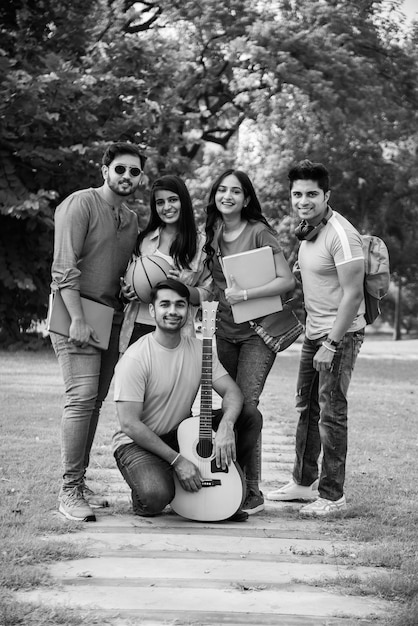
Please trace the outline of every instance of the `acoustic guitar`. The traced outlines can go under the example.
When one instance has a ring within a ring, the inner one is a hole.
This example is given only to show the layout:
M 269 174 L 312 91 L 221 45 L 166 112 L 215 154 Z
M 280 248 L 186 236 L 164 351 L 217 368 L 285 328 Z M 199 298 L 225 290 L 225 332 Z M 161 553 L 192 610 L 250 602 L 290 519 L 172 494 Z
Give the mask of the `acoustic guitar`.
M 198 521 L 216 521 L 225 520 L 236 512 L 241 505 L 244 491 L 244 482 L 242 472 L 239 466 L 233 462 L 224 469 L 216 467 L 213 442 L 215 434 L 212 428 L 212 342 L 215 331 L 218 302 L 202 302 L 202 328 L 203 340 L 200 407 L 200 416 L 183 419 L 178 428 L 178 439 L 180 452 L 182 456 L 192 462 L 198 467 L 203 480 L 201 489 L 196 492 L 188 492 L 182 488 L 175 474 L 175 496 L 171 503 L 173 510 L 182 517 Z

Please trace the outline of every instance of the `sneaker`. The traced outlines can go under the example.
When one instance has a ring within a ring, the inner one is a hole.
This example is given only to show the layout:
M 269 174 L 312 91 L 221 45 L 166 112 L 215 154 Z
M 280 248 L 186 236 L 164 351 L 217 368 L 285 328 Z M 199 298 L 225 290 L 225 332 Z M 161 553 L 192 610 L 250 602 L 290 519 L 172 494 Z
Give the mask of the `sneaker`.
M 78 486 L 71 489 L 61 491 L 59 498 L 59 512 L 63 514 L 68 519 L 76 521 L 96 521 L 96 518 L 91 508 L 84 497 L 82 487 Z
M 305 506 L 300 509 L 299 514 L 304 517 L 316 517 L 321 518 L 341 516 L 345 515 L 347 508 L 346 499 L 344 495 L 339 500 L 333 501 L 327 499 L 319 498 L 314 502 Z
M 318 486 L 319 481 L 317 480 L 309 486 L 298 485 L 292 480 L 287 484 L 276 490 L 269 492 L 266 496 L 268 500 L 281 501 L 315 500 L 319 497 Z
M 84 483 L 82 487 L 82 491 L 84 498 L 87 502 L 91 508 L 102 508 L 109 507 L 109 501 L 103 496 L 97 494 Z
M 243 505 L 241 509 L 250 515 L 257 513 L 264 510 L 264 498 L 261 492 L 258 494 L 250 491 L 247 495 Z

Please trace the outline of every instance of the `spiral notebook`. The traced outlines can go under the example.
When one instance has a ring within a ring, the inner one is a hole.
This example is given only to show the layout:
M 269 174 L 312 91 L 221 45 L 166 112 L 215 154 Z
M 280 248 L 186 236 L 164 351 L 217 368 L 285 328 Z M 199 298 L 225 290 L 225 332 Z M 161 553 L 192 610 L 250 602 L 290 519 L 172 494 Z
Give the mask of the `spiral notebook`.
M 89 340 L 89 344 L 104 350 L 108 349 L 114 312 L 113 308 L 83 297 L 81 297 L 81 303 L 86 321 L 95 331 L 100 341 Z M 68 337 L 71 320 L 70 316 L 59 291 L 49 295 L 49 305 L 47 321 L 47 330 Z
M 223 257 L 223 269 L 228 287 L 231 287 L 231 275 L 233 276 L 237 284 L 240 288 L 245 289 L 261 286 L 271 281 L 276 277 L 276 273 L 272 248 L 267 246 L 245 252 Z M 234 322 L 240 323 L 261 317 L 268 314 L 282 310 L 282 301 L 279 295 L 275 296 L 248 300 L 232 305 L 232 310 Z

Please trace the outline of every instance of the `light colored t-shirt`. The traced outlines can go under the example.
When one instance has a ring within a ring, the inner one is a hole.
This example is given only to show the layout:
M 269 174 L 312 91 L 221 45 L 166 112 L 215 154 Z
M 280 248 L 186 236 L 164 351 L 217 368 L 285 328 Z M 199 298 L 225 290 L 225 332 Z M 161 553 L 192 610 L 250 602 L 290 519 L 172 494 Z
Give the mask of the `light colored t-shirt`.
M 320 230 L 317 237 L 311 241 L 302 241 L 299 249 L 298 260 L 300 268 L 302 281 L 305 307 L 307 313 L 306 326 L 306 336 L 310 339 L 317 339 L 329 333 L 334 323 L 343 293 L 338 278 L 336 267 L 364 258 L 361 238 L 358 232 L 349 221 L 337 212 L 333 211 L 332 215 L 324 228 Z M 365 324 L 364 311 L 365 311 L 363 300 L 348 332 L 352 332 L 364 328 Z
M 192 406 L 200 386 L 202 363 L 202 340 L 192 337 L 182 336 L 179 344 L 176 348 L 168 349 L 158 343 L 154 337 L 154 333 L 150 333 L 131 345 L 116 365 L 114 379 L 114 401 L 144 402 L 141 421 L 158 435 L 163 435 L 176 428 L 178 424 L 190 415 Z M 213 357 L 212 378 L 213 382 L 226 375 L 226 371 L 218 360 L 215 346 L 213 346 Z M 113 449 L 133 441 L 129 437 L 119 430 L 113 437 Z

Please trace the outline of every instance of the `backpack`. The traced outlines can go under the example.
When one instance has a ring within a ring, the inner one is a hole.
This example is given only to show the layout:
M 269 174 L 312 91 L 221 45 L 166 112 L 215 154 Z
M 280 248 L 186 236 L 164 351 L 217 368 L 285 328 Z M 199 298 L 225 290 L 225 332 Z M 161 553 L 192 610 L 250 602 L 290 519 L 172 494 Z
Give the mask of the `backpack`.
M 390 273 L 389 254 L 385 243 L 379 237 L 372 235 L 361 235 L 363 246 L 365 265 L 364 292 L 365 310 L 366 324 L 372 324 L 380 314 L 380 300 L 387 294 L 390 283 Z

